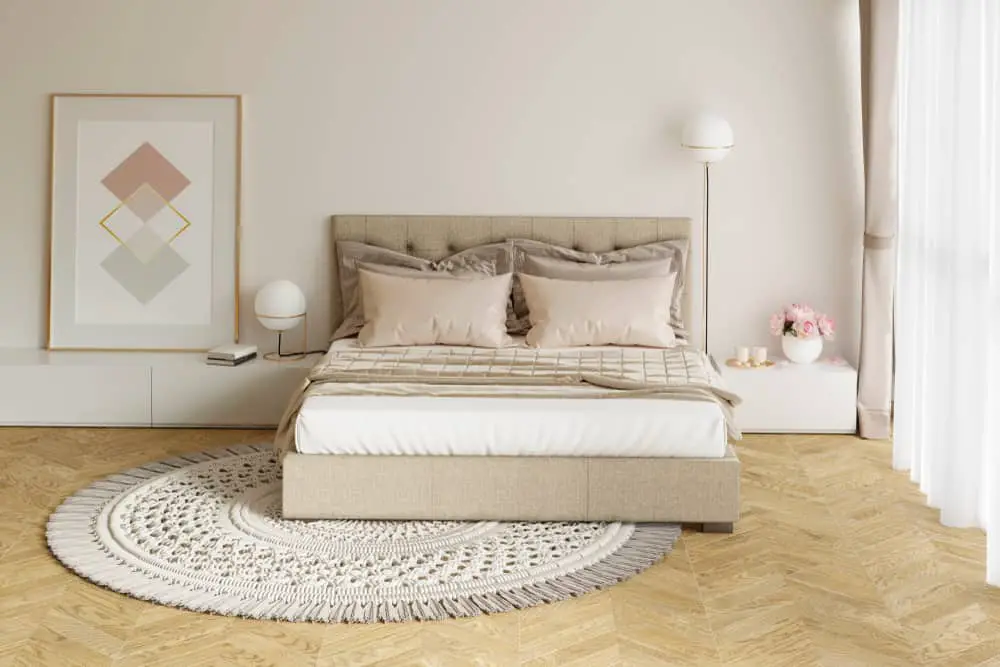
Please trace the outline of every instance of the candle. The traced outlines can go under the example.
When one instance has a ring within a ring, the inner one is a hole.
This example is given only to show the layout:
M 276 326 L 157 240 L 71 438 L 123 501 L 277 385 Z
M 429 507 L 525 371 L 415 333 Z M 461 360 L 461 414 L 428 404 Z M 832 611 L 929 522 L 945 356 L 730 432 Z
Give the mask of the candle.
M 767 353 L 768 351 L 766 346 L 755 346 L 752 352 L 752 356 L 754 364 L 759 365 L 764 364 L 767 360 Z
M 748 347 L 744 346 L 740 346 L 735 348 L 735 354 L 737 362 L 744 364 L 748 363 L 750 358 L 750 351 Z

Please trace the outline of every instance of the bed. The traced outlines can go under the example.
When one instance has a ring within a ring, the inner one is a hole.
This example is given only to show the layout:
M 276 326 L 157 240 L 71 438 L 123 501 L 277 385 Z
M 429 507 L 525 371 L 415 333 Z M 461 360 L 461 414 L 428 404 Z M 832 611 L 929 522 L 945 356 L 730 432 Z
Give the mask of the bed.
M 738 437 L 728 405 L 739 402 L 720 385 L 711 390 L 728 400 L 707 400 L 689 387 L 693 376 L 700 387 L 722 382 L 700 351 L 686 345 L 663 353 L 640 349 L 579 348 L 549 352 L 532 351 L 520 340 L 502 351 L 438 346 L 363 349 L 351 338 L 335 341 L 290 407 L 277 435 L 283 463 L 283 515 L 290 519 L 577 520 L 693 523 L 708 531 L 730 531 L 739 514 L 739 461 L 730 441 Z M 389 216 L 334 216 L 333 236 L 336 241 L 357 241 L 435 260 L 464 249 L 514 238 L 533 239 L 589 252 L 602 252 L 658 241 L 690 238 L 691 222 L 684 218 L 540 218 Z M 531 382 L 537 368 L 561 370 L 569 357 L 589 379 L 569 387 Z M 656 371 L 689 378 L 666 391 L 637 382 Z M 431 379 L 426 368 L 459 369 L 458 378 L 443 384 Z M 333 308 L 335 326 L 343 316 L 340 292 L 334 285 Z M 402 369 L 416 369 L 372 384 L 370 375 Z M 683 312 L 690 322 L 691 290 L 684 294 Z

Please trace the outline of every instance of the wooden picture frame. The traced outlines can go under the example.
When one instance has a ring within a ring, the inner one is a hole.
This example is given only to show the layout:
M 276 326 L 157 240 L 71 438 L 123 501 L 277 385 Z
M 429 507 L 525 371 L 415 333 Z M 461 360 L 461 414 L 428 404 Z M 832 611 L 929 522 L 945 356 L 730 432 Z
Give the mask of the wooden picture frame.
M 239 340 L 239 259 L 242 163 L 243 96 L 232 94 L 102 94 L 72 93 L 51 95 L 51 208 L 48 348 L 52 350 L 196 351 Z

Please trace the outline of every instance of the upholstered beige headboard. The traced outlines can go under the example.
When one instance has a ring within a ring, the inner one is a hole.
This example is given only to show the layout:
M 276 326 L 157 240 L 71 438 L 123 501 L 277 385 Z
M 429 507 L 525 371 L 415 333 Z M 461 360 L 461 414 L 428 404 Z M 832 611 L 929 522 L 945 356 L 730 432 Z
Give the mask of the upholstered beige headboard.
M 590 252 L 603 252 L 662 240 L 691 239 L 691 222 L 689 218 L 597 218 L 439 216 L 395 216 L 337 215 L 333 218 L 333 239 L 356 241 L 384 247 L 429 259 L 439 259 L 474 246 L 516 238 L 534 239 Z M 686 326 L 691 331 L 699 329 L 693 319 L 692 264 L 689 257 L 686 263 L 683 311 Z M 332 311 L 332 323 L 334 328 L 340 324 L 343 315 L 337 277 L 339 270 L 334 259 L 335 270 Z

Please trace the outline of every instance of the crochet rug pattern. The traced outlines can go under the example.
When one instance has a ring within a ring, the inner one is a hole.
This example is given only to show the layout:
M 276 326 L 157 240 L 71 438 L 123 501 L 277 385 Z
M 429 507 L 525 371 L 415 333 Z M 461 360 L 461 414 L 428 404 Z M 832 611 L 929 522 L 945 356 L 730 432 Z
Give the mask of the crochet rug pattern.
M 577 522 L 513 522 L 286 520 L 281 517 L 281 468 L 270 445 L 239 446 L 168 459 L 110 476 L 70 496 L 50 517 L 46 533 L 50 550 L 64 565 L 89 581 L 126 595 L 188 610 L 263 619 L 322 622 L 402 622 L 505 612 L 569 598 L 617 583 L 649 567 L 671 550 L 681 531 L 678 525 Z

